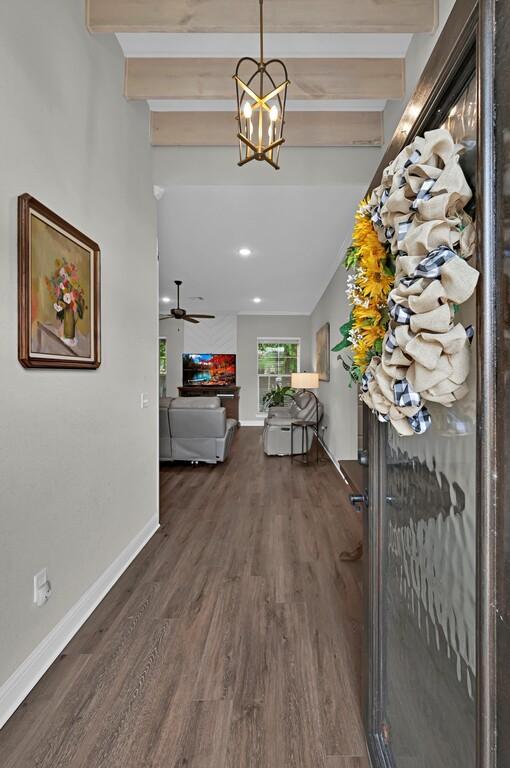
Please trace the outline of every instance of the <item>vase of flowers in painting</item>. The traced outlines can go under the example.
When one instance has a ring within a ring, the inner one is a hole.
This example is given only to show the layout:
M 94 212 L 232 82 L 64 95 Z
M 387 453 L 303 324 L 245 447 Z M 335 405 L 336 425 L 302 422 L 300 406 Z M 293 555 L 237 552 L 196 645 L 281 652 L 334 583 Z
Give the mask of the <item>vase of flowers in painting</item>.
M 83 317 L 85 306 L 84 292 L 79 282 L 76 266 L 72 263 L 67 262 L 65 258 L 55 260 L 55 270 L 51 276 L 46 278 L 46 282 L 50 296 L 53 300 L 53 305 L 60 328 L 60 337 L 67 346 L 75 346 L 77 342 L 76 334 L 77 330 L 77 321 Z

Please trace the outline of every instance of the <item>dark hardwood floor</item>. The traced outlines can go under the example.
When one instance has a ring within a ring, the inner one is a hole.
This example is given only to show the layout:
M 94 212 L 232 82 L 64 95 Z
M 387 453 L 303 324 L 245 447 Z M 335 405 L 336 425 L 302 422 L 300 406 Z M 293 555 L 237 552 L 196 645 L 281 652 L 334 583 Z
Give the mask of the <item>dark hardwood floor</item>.
M 0 733 L 0 765 L 9 768 L 368 768 L 360 714 L 361 616 L 360 563 L 340 563 L 339 552 L 354 548 L 360 537 L 360 520 L 347 501 L 347 487 L 329 461 L 320 465 L 291 465 L 289 458 L 264 457 L 259 428 L 243 428 L 236 434 L 231 460 L 220 466 L 165 466 L 161 472 L 161 528 L 115 586 Z

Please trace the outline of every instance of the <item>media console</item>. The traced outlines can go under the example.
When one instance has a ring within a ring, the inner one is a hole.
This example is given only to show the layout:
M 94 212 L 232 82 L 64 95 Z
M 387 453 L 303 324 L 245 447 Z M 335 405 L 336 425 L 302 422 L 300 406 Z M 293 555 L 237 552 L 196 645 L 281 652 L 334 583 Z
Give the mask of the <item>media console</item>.
M 180 397 L 195 397 L 216 396 L 220 398 L 222 406 L 226 408 L 226 416 L 235 420 L 239 425 L 239 409 L 240 387 L 235 386 L 193 385 L 188 386 L 182 386 L 178 388 Z

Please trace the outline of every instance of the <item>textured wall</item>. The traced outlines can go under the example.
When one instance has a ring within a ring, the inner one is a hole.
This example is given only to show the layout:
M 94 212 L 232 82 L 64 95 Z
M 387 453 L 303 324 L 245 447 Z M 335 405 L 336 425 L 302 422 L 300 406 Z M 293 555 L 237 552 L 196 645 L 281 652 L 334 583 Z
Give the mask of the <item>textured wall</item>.
M 198 324 L 184 323 L 184 352 L 194 354 L 203 353 L 226 354 L 237 354 L 237 315 L 219 315 L 213 319 L 203 320 Z M 197 308 L 196 313 L 201 311 Z

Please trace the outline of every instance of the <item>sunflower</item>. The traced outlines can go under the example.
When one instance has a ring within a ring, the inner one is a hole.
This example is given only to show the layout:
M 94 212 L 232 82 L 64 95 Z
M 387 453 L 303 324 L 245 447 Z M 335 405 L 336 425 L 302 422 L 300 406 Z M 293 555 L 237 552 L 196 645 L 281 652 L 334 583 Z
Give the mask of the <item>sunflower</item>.
M 394 279 L 393 275 L 387 274 L 381 265 L 379 268 L 371 270 L 362 270 L 362 274 L 358 277 L 358 282 L 364 295 L 369 298 L 376 300 L 381 303 L 385 301 L 393 285 Z
M 360 249 L 359 265 L 366 270 L 374 270 L 379 269 L 382 261 L 383 264 L 386 260 L 386 252 L 381 243 L 377 239 L 377 243 L 369 244 Z
M 353 362 L 356 367 L 358 367 L 363 373 L 367 366 L 368 366 L 369 360 L 370 349 L 367 343 L 363 340 L 358 343 L 357 347 L 353 351 Z
M 357 326 L 366 325 L 375 325 L 380 323 L 382 319 L 382 315 L 379 309 L 376 305 L 370 304 L 368 306 L 360 305 L 354 307 L 352 311 Z
M 356 271 L 348 277 L 347 295 L 351 308 L 350 330 L 347 342 L 352 347 L 353 357 L 350 369 L 352 378 L 358 380 L 365 370 L 374 354 L 380 353 L 381 343 L 388 325 L 388 314 L 385 310 L 389 293 L 393 286 L 394 280 L 391 267 L 392 263 L 385 246 L 380 240 L 373 226 L 371 218 L 372 211 L 367 200 L 362 200 L 356 214 L 351 246 L 344 261 L 345 267 Z M 340 350 L 346 346 L 345 341 L 339 345 Z
M 373 234 L 376 236 L 372 226 L 372 221 L 364 215 L 358 212 L 356 215 L 356 221 L 352 235 L 352 243 L 355 248 L 361 248 L 365 247 L 368 240 Z
M 385 329 L 380 326 L 374 326 L 368 326 L 363 329 L 363 340 L 366 345 L 371 349 L 379 339 L 383 340 L 385 333 Z

